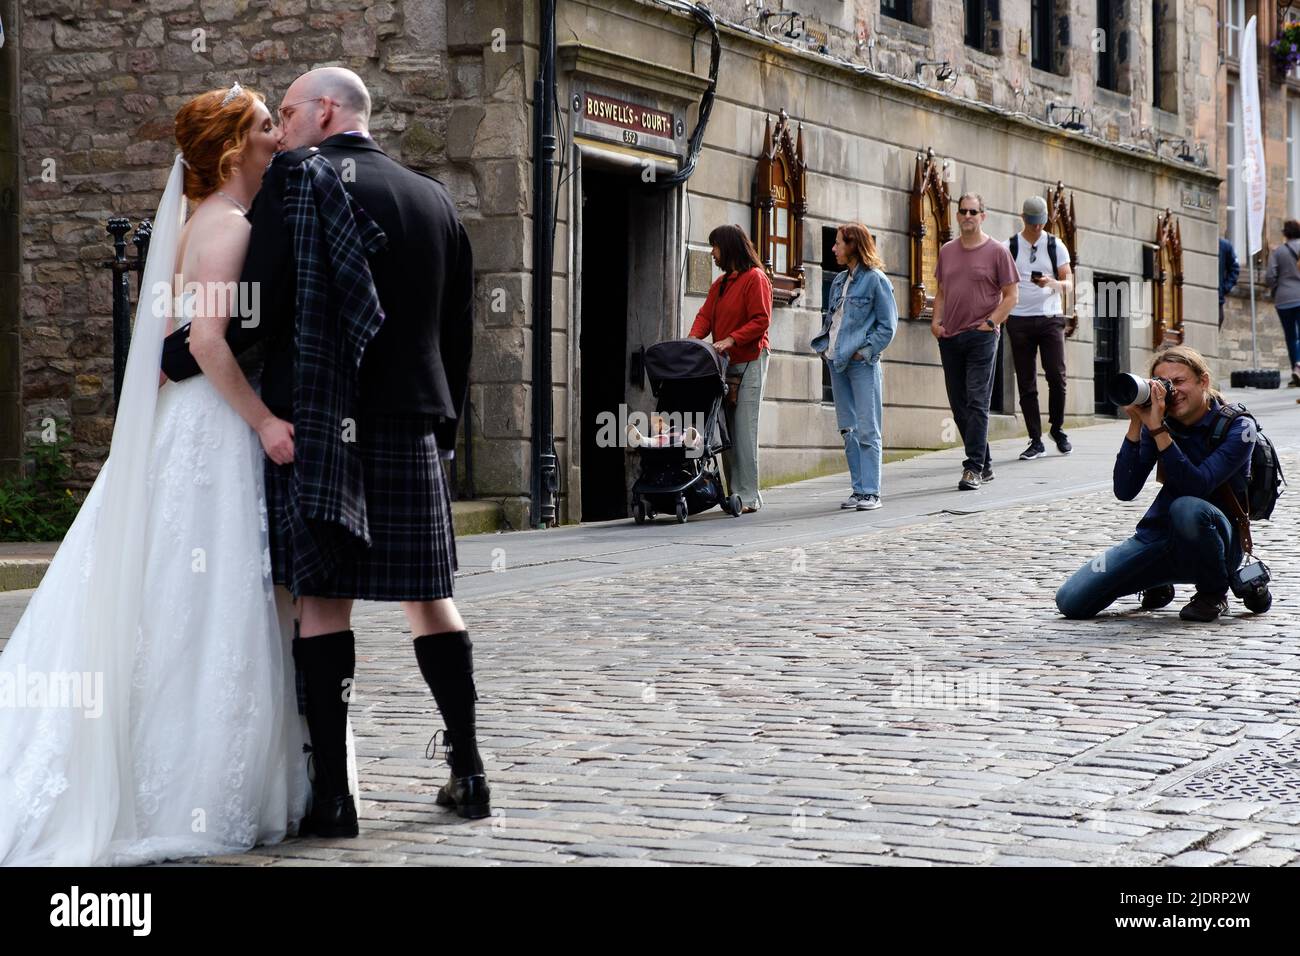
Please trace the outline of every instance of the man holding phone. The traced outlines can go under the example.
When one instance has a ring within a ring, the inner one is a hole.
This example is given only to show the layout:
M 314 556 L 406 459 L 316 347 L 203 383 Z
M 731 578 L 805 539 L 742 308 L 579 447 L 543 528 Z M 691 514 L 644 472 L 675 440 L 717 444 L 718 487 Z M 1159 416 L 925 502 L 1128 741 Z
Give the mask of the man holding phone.
M 1050 434 L 1061 454 L 1067 454 L 1073 449 L 1063 429 L 1067 383 L 1065 349 L 1066 327 L 1063 305 L 1072 287 L 1071 253 L 1063 241 L 1044 231 L 1049 212 L 1044 198 L 1032 196 L 1024 201 L 1022 211 L 1024 230 L 1005 244 L 1014 260 L 1019 277 L 1018 300 L 1007 321 L 1007 329 L 1012 350 L 1021 407 L 1030 441 L 1020 460 L 1031 460 L 1044 455 L 1038 395 L 1036 356 L 1041 350 L 1043 368 L 1048 382 Z

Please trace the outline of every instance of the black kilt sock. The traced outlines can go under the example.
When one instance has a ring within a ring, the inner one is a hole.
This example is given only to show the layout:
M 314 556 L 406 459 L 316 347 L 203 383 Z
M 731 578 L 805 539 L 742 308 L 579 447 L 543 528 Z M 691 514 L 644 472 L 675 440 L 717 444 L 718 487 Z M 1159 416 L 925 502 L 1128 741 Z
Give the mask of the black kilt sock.
M 451 766 L 453 775 L 458 777 L 483 773 L 483 765 L 477 748 L 475 703 L 477 696 L 473 678 L 472 645 L 466 630 L 419 636 L 413 642 L 420 670 L 431 690 L 443 719 L 451 749 Z
M 300 702 L 309 727 L 315 774 L 314 788 L 323 796 L 349 794 L 346 754 L 346 734 L 348 703 L 351 685 L 355 669 L 354 634 L 350 629 L 306 638 L 294 638 L 292 648 L 298 677 Z

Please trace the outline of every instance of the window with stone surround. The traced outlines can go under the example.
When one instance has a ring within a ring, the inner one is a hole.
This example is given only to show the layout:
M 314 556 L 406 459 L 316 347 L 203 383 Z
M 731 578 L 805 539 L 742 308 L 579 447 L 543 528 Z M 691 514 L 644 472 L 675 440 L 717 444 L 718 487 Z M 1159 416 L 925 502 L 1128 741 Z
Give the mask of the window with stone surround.
M 1152 72 L 1151 98 L 1153 106 L 1173 114 L 1178 112 L 1177 67 L 1177 6 L 1170 0 L 1152 0 L 1152 37 L 1151 50 Z
M 1224 34 L 1223 39 L 1223 47 L 1228 59 L 1235 60 L 1240 59 L 1240 41 L 1247 21 L 1246 10 L 1246 0 L 1221 0 L 1222 10 L 1220 21 L 1223 25 Z
M 881 0 L 881 14 L 887 17 L 909 23 L 915 23 L 914 14 L 914 0 Z
M 1131 94 L 1131 72 L 1129 68 L 1130 43 L 1129 38 L 1129 0 L 1097 0 L 1096 26 L 1092 45 L 1097 54 L 1095 84 L 1100 88 L 1124 95 Z
M 966 46 L 991 54 L 1000 54 L 1002 45 L 1001 39 L 1000 0 L 964 0 L 964 13 L 965 17 L 964 40 Z
M 1068 72 L 1068 55 L 1070 47 L 1069 20 L 1069 0 L 1030 0 L 1031 64 L 1034 68 L 1063 75 Z

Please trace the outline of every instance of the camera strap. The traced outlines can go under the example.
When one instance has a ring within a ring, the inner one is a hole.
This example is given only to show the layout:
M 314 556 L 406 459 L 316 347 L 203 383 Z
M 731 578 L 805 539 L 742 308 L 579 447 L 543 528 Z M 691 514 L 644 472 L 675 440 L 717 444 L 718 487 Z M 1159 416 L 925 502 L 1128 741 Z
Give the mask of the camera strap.
M 1215 493 L 1216 503 L 1226 512 L 1229 519 L 1236 528 L 1238 532 L 1244 553 L 1253 557 L 1253 544 L 1251 536 L 1249 515 L 1240 502 L 1228 483 L 1223 483 Z

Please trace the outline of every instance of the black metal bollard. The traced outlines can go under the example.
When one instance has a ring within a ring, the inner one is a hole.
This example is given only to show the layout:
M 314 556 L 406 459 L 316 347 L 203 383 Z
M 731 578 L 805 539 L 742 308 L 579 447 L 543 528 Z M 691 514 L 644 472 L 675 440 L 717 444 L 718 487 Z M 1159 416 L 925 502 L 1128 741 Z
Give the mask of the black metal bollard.
M 137 228 L 132 241 L 138 252 L 134 259 L 128 259 L 126 253 L 126 236 L 131 230 L 131 221 L 124 217 L 114 217 L 107 222 L 106 231 L 113 237 L 114 257 L 101 263 L 102 267 L 112 269 L 113 293 L 113 312 L 112 327 L 114 370 L 114 401 L 119 401 L 131 336 L 131 300 L 128 274 L 133 271 L 137 272 L 137 298 L 141 290 L 139 286 L 142 279 L 152 228 L 149 220 L 143 220 Z

